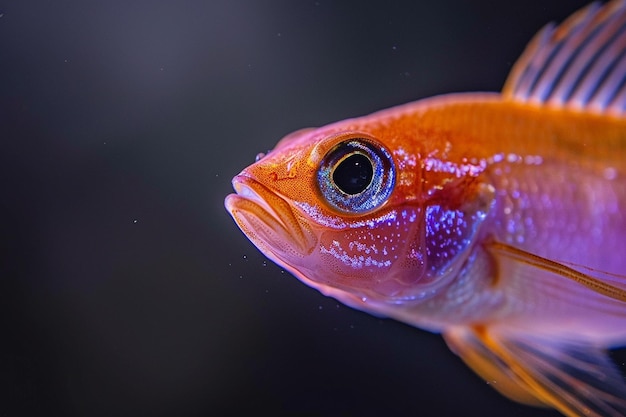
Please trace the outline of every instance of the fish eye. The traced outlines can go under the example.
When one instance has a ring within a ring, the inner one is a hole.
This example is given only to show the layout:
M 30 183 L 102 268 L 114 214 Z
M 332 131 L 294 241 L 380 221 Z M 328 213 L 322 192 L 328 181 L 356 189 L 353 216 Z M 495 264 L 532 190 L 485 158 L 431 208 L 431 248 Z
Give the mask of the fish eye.
M 371 183 L 373 176 L 373 168 L 372 163 L 368 156 L 357 151 L 347 155 L 337 163 L 332 173 L 332 180 L 338 189 L 348 195 L 356 195 L 366 190 Z
M 318 188 L 324 199 L 333 207 L 343 212 L 354 213 L 364 213 L 375 209 L 384 203 L 392 192 L 395 180 L 395 171 L 392 157 L 386 149 L 372 140 L 364 138 L 352 138 L 336 144 L 324 157 L 317 174 Z

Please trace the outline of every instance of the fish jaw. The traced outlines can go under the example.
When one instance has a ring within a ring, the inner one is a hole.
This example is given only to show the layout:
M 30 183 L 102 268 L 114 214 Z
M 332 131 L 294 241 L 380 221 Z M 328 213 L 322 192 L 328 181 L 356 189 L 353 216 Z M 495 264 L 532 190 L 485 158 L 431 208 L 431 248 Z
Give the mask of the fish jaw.
M 337 287 L 329 283 L 323 268 L 315 264 L 319 260 L 315 252 L 318 247 L 318 239 L 307 222 L 286 200 L 278 196 L 264 185 L 247 175 L 245 171 L 233 178 L 232 183 L 236 193 L 228 195 L 225 200 L 225 207 L 247 238 L 268 258 L 292 274 L 305 284 L 316 289 L 326 296 L 332 297 L 354 307 L 367 310 L 369 306 L 362 304 L 367 297 Z
M 317 239 L 305 222 L 295 213 L 286 201 L 259 182 L 244 174 L 239 174 L 232 181 L 236 194 L 231 194 L 226 197 L 225 204 L 226 208 L 240 228 L 259 250 L 274 261 L 282 266 L 291 263 L 296 259 L 301 259 L 307 256 L 317 245 Z
M 245 170 L 231 181 L 236 192 L 226 197 L 225 206 L 243 232 L 263 254 L 296 276 L 300 280 L 324 293 L 351 305 L 367 300 L 393 304 L 419 299 L 433 292 L 435 284 L 423 278 L 424 263 L 414 255 L 419 249 L 407 244 L 408 249 L 404 250 L 398 236 L 402 233 L 408 241 L 421 242 L 423 231 L 418 208 L 391 209 L 366 221 L 350 222 L 342 221 L 330 228 L 329 221 L 311 221 L 312 216 L 323 216 L 290 201 L 250 176 Z M 389 243 L 381 245 L 381 235 L 390 235 Z
M 377 313 L 393 305 L 420 302 L 435 295 L 443 286 L 448 284 L 454 273 L 449 273 L 444 276 L 432 277 L 425 274 L 425 264 L 420 255 L 423 251 L 424 229 L 419 207 L 391 208 L 366 220 L 347 222 L 343 220 L 331 225 L 330 220 L 320 220 L 324 215 L 283 198 L 267 187 L 244 173 L 232 179 L 236 194 L 227 195 L 225 206 L 243 232 L 262 253 L 306 284 L 349 305 Z

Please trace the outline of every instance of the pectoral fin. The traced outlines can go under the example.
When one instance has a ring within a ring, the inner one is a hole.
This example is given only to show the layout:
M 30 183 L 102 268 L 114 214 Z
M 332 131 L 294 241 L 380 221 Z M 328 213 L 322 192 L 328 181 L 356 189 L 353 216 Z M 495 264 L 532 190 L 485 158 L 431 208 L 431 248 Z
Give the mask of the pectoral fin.
M 586 269 L 588 273 L 575 269 L 575 265 L 568 265 L 550 260 L 522 250 L 510 245 L 499 242 L 493 241 L 486 244 L 487 249 L 493 254 L 500 258 L 505 258 L 510 262 L 516 262 L 522 264 L 526 267 L 535 268 L 545 273 L 554 274 L 572 282 L 574 282 L 586 287 L 597 293 L 618 301 L 626 302 L 626 277 L 621 275 L 611 274 L 605 272 L 592 270 L 583 266 L 576 266 L 580 269 Z
M 569 416 L 626 416 L 626 384 L 623 378 L 608 357 L 605 350 L 596 346 L 576 342 L 551 339 L 524 334 L 505 334 L 492 331 L 485 327 L 455 328 L 443 333 L 448 346 L 468 365 L 498 391 L 511 399 L 525 404 L 550 406 Z

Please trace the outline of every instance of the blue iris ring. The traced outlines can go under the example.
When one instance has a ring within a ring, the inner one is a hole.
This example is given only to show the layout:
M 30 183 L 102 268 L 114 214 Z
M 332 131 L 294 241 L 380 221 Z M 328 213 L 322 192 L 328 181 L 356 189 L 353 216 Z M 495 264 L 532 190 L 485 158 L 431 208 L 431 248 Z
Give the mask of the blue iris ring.
M 333 147 L 323 158 L 317 173 L 318 189 L 323 199 L 333 208 L 343 213 L 354 214 L 363 214 L 376 209 L 385 203 L 392 193 L 395 183 L 395 167 L 390 153 L 383 146 L 368 138 L 357 137 L 344 140 Z

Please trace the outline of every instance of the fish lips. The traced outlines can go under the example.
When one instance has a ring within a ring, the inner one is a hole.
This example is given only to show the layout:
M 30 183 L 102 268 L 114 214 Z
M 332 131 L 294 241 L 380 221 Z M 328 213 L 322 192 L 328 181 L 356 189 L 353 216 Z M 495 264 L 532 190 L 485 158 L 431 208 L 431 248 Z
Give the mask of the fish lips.
M 269 188 L 253 178 L 244 174 L 240 174 L 233 178 L 232 183 L 237 194 L 231 194 L 226 197 L 225 206 L 242 231 L 260 251 L 276 262 L 284 266 L 294 258 L 303 258 L 312 252 L 317 243 L 317 239 L 308 226 L 287 201 Z

